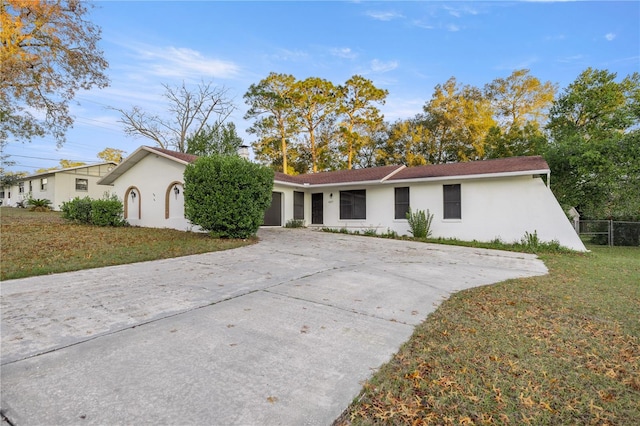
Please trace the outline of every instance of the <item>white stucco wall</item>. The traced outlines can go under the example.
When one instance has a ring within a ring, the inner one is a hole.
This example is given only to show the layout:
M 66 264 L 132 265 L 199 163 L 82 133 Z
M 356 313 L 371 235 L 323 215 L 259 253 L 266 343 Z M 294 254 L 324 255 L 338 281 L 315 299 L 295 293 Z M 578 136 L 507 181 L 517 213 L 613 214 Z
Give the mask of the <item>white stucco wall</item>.
M 375 228 L 379 234 L 391 230 L 401 235 L 411 235 L 406 219 L 394 219 L 394 187 L 410 187 L 410 205 L 413 210 L 429 210 L 434 216 L 431 229 L 434 237 L 453 238 L 470 241 L 475 240 L 488 242 L 498 238 L 507 244 L 519 241 L 528 233 L 536 232 L 540 240 L 548 242 L 555 240 L 567 248 L 584 251 L 584 246 L 550 190 L 539 177 L 517 176 L 488 179 L 465 179 L 424 182 L 393 182 L 375 185 L 353 185 L 318 188 L 296 189 L 305 192 L 305 225 L 311 225 L 311 193 L 322 192 L 324 205 L 323 224 L 313 226 L 363 231 Z M 340 220 L 340 191 L 366 189 L 366 220 Z M 443 188 L 444 184 L 461 184 L 462 219 L 458 220 L 444 220 L 443 215 Z M 283 193 L 285 206 L 284 212 L 285 222 L 293 217 L 293 189 L 275 184 L 274 189 Z
M 134 167 L 128 170 L 114 182 L 111 192 L 117 195 L 125 205 L 126 219 L 130 225 L 161 228 L 172 228 L 187 231 L 195 228 L 184 216 L 183 174 L 185 169 L 185 165 L 154 154 L 150 154 L 145 157 Z M 179 195 L 175 194 L 173 190 L 174 185 L 178 185 Z M 168 201 L 169 218 L 165 218 Z M 135 199 L 131 197 L 131 190 L 136 193 Z
M 373 228 L 379 233 L 394 231 L 400 235 L 410 235 L 407 219 L 394 219 L 394 187 L 410 187 L 410 205 L 413 210 L 430 210 L 434 215 L 432 230 L 434 237 L 453 238 L 464 240 L 492 241 L 498 238 L 505 243 L 520 241 L 528 233 L 536 233 L 541 241 L 558 241 L 561 245 L 576 250 L 585 251 L 584 246 L 550 190 L 539 177 L 525 176 L 505 176 L 498 178 L 470 178 L 430 181 L 393 182 L 312 187 L 275 182 L 273 191 L 282 193 L 282 226 L 294 218 L 294 190 L 305 193 L 304 222 L 306 226 L 312 226 L 365 231 Z M 182 230 L 197 230 L 184 217 L 184 203 L 182 183 L 185 165 L 150 153 L 116 180 L 112 192 L 124 200 L 128 223 L 134 226 L 167 227 Z M 366 189 L 366 218 L 359 220 L 340 220 L 340 191 Z M 461 184 L 462 219 L 458 220 L 443 220 L 443 188 L 444 184 Z M 313 193 L 323 193 L 323 224 L 311 225 Z M 172 189 L 177 183 L 180 193 L 176 196 Z M 136 200 L 130 197 L 131 188 L 136 192 Z M 167 198 L 169 218 L 165 217 Z

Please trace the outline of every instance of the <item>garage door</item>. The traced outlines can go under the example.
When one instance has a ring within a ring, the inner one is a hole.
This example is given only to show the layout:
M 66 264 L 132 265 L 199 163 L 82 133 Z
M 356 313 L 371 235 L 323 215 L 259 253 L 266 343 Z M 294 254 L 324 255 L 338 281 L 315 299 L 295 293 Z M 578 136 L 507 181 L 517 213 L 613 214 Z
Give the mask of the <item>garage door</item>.
M 263 225 L 266 226 L 282 226 L 282 193 L 278 192 L 272 192 L 272 199 L 270 207 L 266 210 Z

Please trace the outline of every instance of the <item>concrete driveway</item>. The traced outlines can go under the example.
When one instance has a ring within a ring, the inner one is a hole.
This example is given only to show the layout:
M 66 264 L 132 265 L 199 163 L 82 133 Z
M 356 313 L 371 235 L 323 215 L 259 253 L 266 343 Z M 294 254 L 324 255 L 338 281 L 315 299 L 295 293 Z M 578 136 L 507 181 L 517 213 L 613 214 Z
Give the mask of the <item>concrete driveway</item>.
M 411 336 L 414 326 L 424 320 L 450 293 L 511 278 L 546 274 L 545 265 L 531 255 L 316 232 L 308 230 L 260 229 L 261 243 L 229 251 L 2 282 L 1 295 L 1 410 L 14 425 L 67 424 L 112 424 L 327 425 L 336 419 L 361 389 L 361 384 Z

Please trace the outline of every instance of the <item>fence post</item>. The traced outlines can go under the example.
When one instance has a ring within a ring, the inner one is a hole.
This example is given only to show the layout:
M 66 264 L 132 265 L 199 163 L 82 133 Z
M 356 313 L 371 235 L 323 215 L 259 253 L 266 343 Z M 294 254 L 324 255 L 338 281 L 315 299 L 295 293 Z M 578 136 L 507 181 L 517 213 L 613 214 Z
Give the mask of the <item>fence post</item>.
M 613 224 L 613 220 L 610 219 L 609 222 L 609 246 L 613 247 L 614 243 Z

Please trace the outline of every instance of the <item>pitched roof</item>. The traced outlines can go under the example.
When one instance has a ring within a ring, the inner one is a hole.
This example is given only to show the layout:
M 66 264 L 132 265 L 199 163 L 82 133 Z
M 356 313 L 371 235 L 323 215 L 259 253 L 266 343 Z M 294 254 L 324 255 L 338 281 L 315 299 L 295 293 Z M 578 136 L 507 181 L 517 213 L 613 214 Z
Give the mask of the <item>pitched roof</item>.
M 385 182 L 409 180 L 425 180 L 469 176 L 506 174 L 513 175 L 549 173 L 549 166 L 541 156 L 530 156 L 526 157 L 515 157 L 459 163 L 452 163 L 411 167 L 407 167 L 403 165 L 393 165 L 369 168 L 312 173 L 297 175 L 289 175 L 276 171 L 274 178 L 276 182 L 304 186 L 310 185 L 321 186 L 370 182 Z M 199 156 L 154 147 L 142 146 L 98 182 L 100 184 L 111 184 L 119 177 L 145 157 L 152 153 L 186 165 L 196 160 Z
M 513 157 L 478 161 L 421 166 L 405 168 L 388 179 L 394 181 L 399 180 L 450 177 L 477 175 L 504 174 L 521 174 L 549 172 L 549 167 L 545 160 L 540 156 L 529 156 L 525 157 Z
M 276 180 L 292 183 L 315 185 L 326 185 L 356 182 L 362 182 L 381 181 L 388 177 L 398 170 L 405 167 L 401 165 L 392 165 L 379 167 L 359 169 L 331 171 L 327 172 L 312 173 L 292 176 L 279 173 L 276 174 Z
M 154 154 L 180 163 L 186 165 L 195 161 L 198 157 L 194 155 L 182 153 L 156 147 L 142 146 L 127 157 L 120 164 L 98 181 L 98 184 L 111 185 L 115 180 L 126 172 L 145 157 L 150 154 Z
M 173 151 L 161 148 L 153 147 L 146 147 L 154 150 L 152 151 L 157 151 L 185 162 L 190 163 L 194 162 L 198 157 L 197 155 L 190 154 Z

